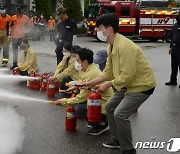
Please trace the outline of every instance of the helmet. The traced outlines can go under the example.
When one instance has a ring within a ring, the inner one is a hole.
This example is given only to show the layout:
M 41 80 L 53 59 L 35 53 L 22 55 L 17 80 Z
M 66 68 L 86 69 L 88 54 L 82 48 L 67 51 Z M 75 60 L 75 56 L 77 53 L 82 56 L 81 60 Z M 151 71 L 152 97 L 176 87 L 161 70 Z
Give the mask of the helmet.
M 60 19 L 64 13 L 65 14 L 67 11 L 68 10 L 61 5 L 59 5 L 56 10 L 57 12 L 57 17 L 58 15 Z

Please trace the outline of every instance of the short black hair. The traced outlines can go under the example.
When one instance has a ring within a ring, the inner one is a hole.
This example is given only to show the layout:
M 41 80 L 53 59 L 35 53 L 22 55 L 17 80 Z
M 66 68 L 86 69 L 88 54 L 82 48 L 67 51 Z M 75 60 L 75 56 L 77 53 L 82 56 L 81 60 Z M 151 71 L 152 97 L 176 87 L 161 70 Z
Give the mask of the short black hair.
M 27 47 L 30 47 L 28 39 L 24 38 L 20 41 L 22 42 L 27 45 L 29 46 Z
M 63 45 L 63 49 L 64 48 L 69 51 L 71 51 L 72 45 L 72 43 L 68 42 L 67 42 Z
M 78 50 L 82 48 L 81 47 L 77 45 L 73 45 L 75 46 L 72 46 L 71 51 L 73 53 L 77 53 Z
M 6 7 L 4 3 L 1 3 L 0 6 L 1 11 L 2 10 L 6 9 Z
M 96 24 L 97 27 L 101 25 L 102 25 L 107 28 L 108 27 L 112 27 L 114 32 L 116 32 L 114 33 L 118 32 L 119 24 L 119 20 L 118 16 L 114 13 L 107 13 L 109 14 L 105 14 L 101 16 L 97 19 Z
M 77 54 L 78 54 L 81 60 L 82 61 L 87 60 L 89 64 L 92 64 L 93 62 L 93 51 L 90 50 L 85 48 L 80 48 L 82 49 L 77 50 Z
M 23 10 L 23 5 L 17 5 L 16 9 L 18 10 L 19 9 Z

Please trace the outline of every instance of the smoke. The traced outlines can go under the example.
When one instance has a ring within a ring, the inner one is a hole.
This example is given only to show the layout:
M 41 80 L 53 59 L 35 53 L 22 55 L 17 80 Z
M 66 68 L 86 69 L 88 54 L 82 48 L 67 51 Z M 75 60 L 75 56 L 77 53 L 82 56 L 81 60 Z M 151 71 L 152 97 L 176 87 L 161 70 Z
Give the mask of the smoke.
M 20 152 L 22 148 L 22 144 L 25 137 L 23 130 L 24 130 L 24 123 L 25 119 L 21 116 L 16 113 L 15 110 L 9 107 L 3 108 L 5 107 L 0 107 L 0 154 L 15 154 L 16 152 Z

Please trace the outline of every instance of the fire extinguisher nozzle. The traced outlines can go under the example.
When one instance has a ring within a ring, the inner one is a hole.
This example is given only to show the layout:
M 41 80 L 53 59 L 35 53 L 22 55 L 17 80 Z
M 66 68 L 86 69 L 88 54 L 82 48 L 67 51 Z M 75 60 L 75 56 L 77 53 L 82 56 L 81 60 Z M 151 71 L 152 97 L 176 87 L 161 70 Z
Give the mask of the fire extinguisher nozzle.
M 74 86 L 70 83 L 66 83 L 65 86 L 72 87 L 70 86 Z
M 49 104 L 55 104 L 55 101 L 48 101 Z
M 59 93 L 63 93 L 67 91 L 64 90 L 59 90 Z

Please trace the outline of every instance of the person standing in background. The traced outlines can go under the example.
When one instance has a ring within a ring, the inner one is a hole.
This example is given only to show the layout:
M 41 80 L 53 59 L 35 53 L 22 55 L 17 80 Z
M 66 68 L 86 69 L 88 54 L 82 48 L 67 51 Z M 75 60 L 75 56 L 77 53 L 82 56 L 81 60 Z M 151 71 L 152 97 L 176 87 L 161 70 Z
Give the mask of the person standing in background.
M 57 46 L 55 50 L 57 58 L 57 65 L 60 63 L 63 58 L 63 54 L 62 52 L 64 43 L 67 42 L 69 42 L 73 44 L 74 46 L 73 42 L 73 38 L 77 33 L 77 26 L 76 22 L 68 17 L 67 13 L 67 9 L 62 6 L 59 6 L 57 9 L 57 17 L 60 21 L 58 22 L 56 27 L 57 35 L 55 41 L 55 43 Z
M 36 40 L 40 39 L 40 32 L 38 28 L 39 28 L 38 21 L 38 20 L 37 16 L 34 16 L 33 20 L 30 20 L 33 22 L 34 26 L 32 30 L 32 41 L 38 41 Z
M 55 21 L 51 15 L 50 18 L 48 21 L 48 29 L 50 37 L 50 41 L 54 41 L 54 31 L 56 22 Z
M 169 54 L 170 56 L 171 54 L 171 72 L 170 81 L 165 83 L 165 85 L 176 86 L 177 84 L 177 80 L 178 66 L 180 71 L 180 11 L 179 9 L 176 13 L 176 21 L 178 21 L 174 24 L 172 32 L 172 41 L 170 45 Z M 180 84 L 179 87 L 180 89 Z
M 7 13 L 6 15 L 6 9 L 5 5 L 2 4 L 0 7 L 0 52 L 2 47 L 3 51 L 3 55 L 2 64 L 3 67 L 6 67 L 9 59 L 9 43 L 8 36 L 10 35 L 9 30 L 9 26 L 11 18 Z
M 13 69 L 12 70 L 16 67 L 17 67 L 18 54 L 18 47 L 20 47 L 20 44 L 23 38 L 25 38 L 27 33 L 33 28 L 33 24 L 29 17 L 27 17 L 27 16 L 23 14 L 23 10 L 22 6 L 18 5 L 20 6 L 17 6 L 16 10 L 17 14 L 13 16 L 12 17 L 10 23 L 10 33 L 12 41 L 13 55 L 13 66 L 9 69 Z M 25 27 L 26 24 L 30 25 L 29 26 L 29 27 L 27 30 Z
M 42 14 L 38 20 L 38 25 L 40 34 L 38 40 L 40 41 L 42 37 L 43 42 L 44 40 L 45 27 L 46 21 L 43 15 Z

